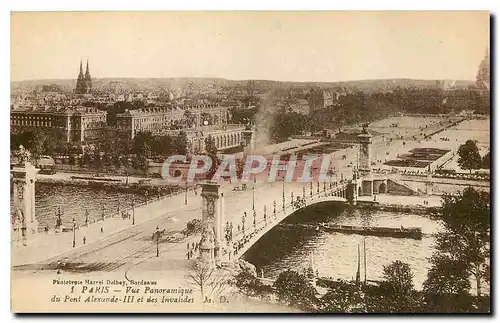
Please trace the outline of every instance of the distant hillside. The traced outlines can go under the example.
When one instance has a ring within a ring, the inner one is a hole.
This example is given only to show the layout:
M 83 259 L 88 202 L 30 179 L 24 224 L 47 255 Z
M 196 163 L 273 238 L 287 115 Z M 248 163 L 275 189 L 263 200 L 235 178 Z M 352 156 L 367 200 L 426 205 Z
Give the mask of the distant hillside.
M 399 87 L 403 88 L 410 87 L 435 87 L 437 80 L 395 79 L 383 79 L 381 80 L 362 80 L 339 82 L 286 82 L 267 80 L 253 80 L 255 89 L 298 88 L 306 88 L 317 87 L 326 89 L 344 87 L 350 90 L 360 90 L 365 92 L 378 91 L 389 91 Z M 212 84 L 216 86 L 243 87 L 247 86 L 249 80 L 230 80 L 219 78 L 187 78 L 107 78 L 93 79 L 93 88 L 97 90 L 104 90 L 113 88 L 117 88 L 141 90 L 151 90 L 163 88 L 182 88 L 190 85 L 201 86 Z M 71 79 L 48 79 L 44 80 L 34 80 L 11 82 L 12 90 L 19 88 L 32 88 L 43 85 L 56 85 L 60 87 L 65 91 L 71 91 L 75 86 L 77 80 Z M 474 81 L 459 80 L 454 82 L 454 87 L 459 88 L 475 84 Z M 440 84 L 451 83 L 449 80 L 439 80 Z

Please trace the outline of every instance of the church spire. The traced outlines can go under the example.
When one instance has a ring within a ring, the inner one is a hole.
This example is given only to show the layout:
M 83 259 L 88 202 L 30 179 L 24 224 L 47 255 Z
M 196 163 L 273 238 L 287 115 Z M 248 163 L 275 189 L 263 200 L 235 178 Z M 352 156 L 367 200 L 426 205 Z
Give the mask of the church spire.
M 83 78 L 83 73 L 82 60 L 80 60 L 80 66 L 78 78 L 81 79 L 79 78 Z
M 86 71 L 85 75 L 88 79 L 90 77 L 89 66 L 89 62 L 87 58 Z

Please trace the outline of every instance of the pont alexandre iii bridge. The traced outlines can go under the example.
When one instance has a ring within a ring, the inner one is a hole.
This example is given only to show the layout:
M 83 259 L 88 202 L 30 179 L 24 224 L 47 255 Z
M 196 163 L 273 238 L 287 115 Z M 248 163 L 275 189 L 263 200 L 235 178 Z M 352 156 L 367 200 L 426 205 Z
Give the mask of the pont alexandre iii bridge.
M 286 198 L 283 182 L 282 195 L 278 201 L 275 199 L 271 207 L 257 213 L 254 205 L 250 215 L 245 212 L 242 216 L 233 214 L 226 214 L 226 206 L 224 202 L 224 194 L 220 190 L 220 185 L 212 183 L 201 184 L 202 190 L 201 196 L 203 200 L 202 207 L 202 235 L 200 243 L 200 252 L 199 259 L 213 266 L 218 266 L 237 260 L 244 255 L 246 251 L 264 235 L 282 221 L 295 212 L 313 205 L 326 202 L 351 203 L 355 204 L 359 196 L 372 196 L 377 193 L 390 193 L 397 190 L 396 186 L 405 187 L 384 175 L 371 174 L 370 165 L 370 155 L 371 135 L 364 133 L 358 136 L 359 144 L 359 168 L 354 170 L 352 179 L 333 182 L 309 182 L 302 185 L 302 190 L 298 187 Z M 274 194 L 269 190 L 268 195 Z

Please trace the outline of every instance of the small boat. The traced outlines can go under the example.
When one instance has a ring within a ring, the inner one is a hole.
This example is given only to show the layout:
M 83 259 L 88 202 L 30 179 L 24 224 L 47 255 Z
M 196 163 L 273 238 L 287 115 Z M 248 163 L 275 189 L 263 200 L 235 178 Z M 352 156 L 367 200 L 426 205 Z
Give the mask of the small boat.
M 422 232 L 421 228 L 413 227 L 406 228 L 378 227 L 364 227 L 348 225 L 331 224 L 327 224 L 321 223 L 320 226 L 323 230 L 329 231 L 349 234 L 355 234 L 375 236 L 391 237 L 400 238 L 410 238 L 419 240 L 422 239 Z

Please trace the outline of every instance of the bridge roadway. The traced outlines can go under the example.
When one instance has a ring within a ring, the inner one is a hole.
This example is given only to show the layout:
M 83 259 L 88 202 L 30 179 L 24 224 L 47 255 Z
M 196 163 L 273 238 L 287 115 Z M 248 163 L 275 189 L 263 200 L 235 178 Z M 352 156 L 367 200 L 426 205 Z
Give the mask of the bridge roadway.
M 156 245 L 151 238 L 157 226 L 170 232 L 177 232 L 185 228 L 188 221 L 201 216 L 202 198 L 190 193 L 187 206 L 183 206 L 183 196 L 181 195 L 151 203 L 142 210 L 137 209 L 136 214 L 137 221 L 135 226 L 130 226 L 95 241 L 90 241 L 85 245 L 81 244 L 82 234 L 78 229 L 76 233 L 77 248 L 73 249 L 72 244 L 73 236 L 71 232 L 50 236 L 42 236 L 47 242 L 43 245 L 31 243 L 28 247 L 15 248 L 13 254 L 13 261 L 14 269 L 34 270 L 63 268 L 74 271 L 109 271 L 116 270 L 122 267 L 129 268 L 149 258 L 156 253 Z M 253 224 L 252 197 L 251 188 L 253 184 L 249 184 L 247 191 L 232 191 L 232 185 L 222 185 L 225 199 L 225 209 L 226 221 L 232 221 L 235 231 L 238 223 L 242 224 L 243 212 L 247 213 L 245 228 L 251 228 Z M 276 203 L 278 212 L 282 207 L 282 197 L 283 187 L 282 183 L 266 183 L 257 183 L 255 191 L 256 221 L 263 220 L 263 209 L 266 204 L 268 219 L 272 215 L 274 199 Z M 306 190 L 306 194 L 310 196 L 310 183 L 285 183 L 284 189 L 287 208 L 290 209 L 291 192 L 295 197 L 303 195 L 303 186 Z M 170 243 L 165 240 L 160 242 L 160 253 L 179 247 L 179 243 Z M 148 210 L 153 210 L 161 215 L 151 216 L 141 222 L 141 217 L 147 217 Z M 61 255 L 54 256 L 46 251 L 59 250 Z M 313 194 L 317 192 L 318 186 L 313 185 Z M 182 243 L 184 253 L 187 240 Z M 319 185 L 321 192 L 324 185 Z M 120 219 L 114 221 L 129 221 Z M 179 260 L 183 260 L 185 253 Z M 174 263 L 178 259 L 171 259 Z M 325 187 L 329 188 L 328 182 Z

